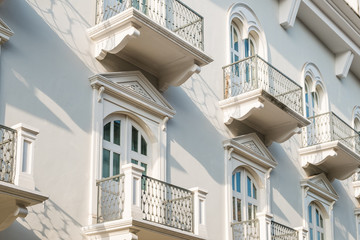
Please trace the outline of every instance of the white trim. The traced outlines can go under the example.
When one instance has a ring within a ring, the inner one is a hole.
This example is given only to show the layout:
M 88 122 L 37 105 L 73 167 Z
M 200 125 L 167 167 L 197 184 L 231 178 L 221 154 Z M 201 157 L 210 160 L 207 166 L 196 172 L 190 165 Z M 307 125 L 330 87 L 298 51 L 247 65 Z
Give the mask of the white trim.
M 16 163 L 16 167 L 15 184 L 33 190 L 35 189 L 34 174 L 34 153 L 36 136 L 39 134 L 39 130 L 26 124 L 20 123 L 11 127 L 17 131 L 17 148 Z M 23 167 L 24 155 L 24 145 L 26 141 L 28 144 L 27 164 L 27 168 L 26 173 L 22 171 Z

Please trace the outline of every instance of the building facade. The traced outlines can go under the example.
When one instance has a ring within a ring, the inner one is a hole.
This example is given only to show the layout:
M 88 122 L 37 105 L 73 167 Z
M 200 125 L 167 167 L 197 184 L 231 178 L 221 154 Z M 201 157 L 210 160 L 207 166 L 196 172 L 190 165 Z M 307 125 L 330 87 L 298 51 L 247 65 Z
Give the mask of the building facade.
M 360 178 L 358 172 L 360 165 L 360 23 L 358 0 L 275 0 L 271 1 L 185 0 L 95 0 L 68 1 L 33 0 L 19 1 L 1 0 L 0 5 L 0 164 L 0 239 L 85 239 L 154 240 L 206 239 L 213 240 L 281 240 L 360 240 Z

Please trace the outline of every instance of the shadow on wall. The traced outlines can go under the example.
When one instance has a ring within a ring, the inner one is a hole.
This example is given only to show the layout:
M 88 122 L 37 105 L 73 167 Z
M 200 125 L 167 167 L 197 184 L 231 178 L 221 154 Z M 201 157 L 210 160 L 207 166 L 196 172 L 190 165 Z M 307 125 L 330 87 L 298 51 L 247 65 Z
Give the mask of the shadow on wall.
M 352 177 L 342 181 L 334 180 L 332 184 L 339 197 L 338 201 L 334 205 L 333 211 L 334 215 L 334 229 L 337 229 L 334 232 L 334 239 L 343 239 L 354 240 L 358 238 L 352 234 L 356 233 L 356 222 L 354 212 L 354 208 L 356 207 L 358 206 L 358 203 L 354 196 L 354 192 L 349 189 L 353 189 L 352 182 Z M 347 207 L 349 206 L 355 206 L 353 208 Z
M 302 170 L 301 164 L 298 159 L 298 150 L 300 146 L 299 142 L 300 138 L 299 136 L 294 136 L 286 142 L 282 144 L 274 143 L 268 148 L 271 153 L 278 163 L 277 167 L 272 171 L 270 176 L 271 180 L 271 186 L 272 212 L 274 215 L 274 220 L 293 228 L 302 226 L 302 198 L 300 182 L 305 175 Z M 291 223 L 297 226 L 288 225 Z
M 186 172 L 190 176 L 199 176 L 197 181 L 200 182 L 204 179 L 211 178 L 219 184 L 224 184 L 224 179 L 223 175 L 224 171 L 224 151 L 222 145 L 222 141 L 224 140 L 224 136 L 229 135 L 219 113 L 218 104 L 219 99 L 200 75 L 196 74 L 180 87 L 170 87 L 163 95 L 176 110 L 176 114 L 174 118 L 168 122 L 167 130 L 168 136 L 167 151 L 167 179 L 171 180 L 178 179 L 175 175 L 174 169 L 182 172 Z M 188 178 L 185 183 L 187 186 L 198 185 L 200 184 L 192 182 L 193 178 Z M 199 175 L 202 171 L 201 167 L 206 171 L 209 177 L 200 177 Z M 203 186 L 210 183 L 203 182 Z
M 29 212 L 28 216 L 25 219 L 19 218 L 8 228 L 0 233 L 0 239 L 9 240 L 29 240 L 48 239 L 65 240 L 86 239 L 80 234 L 81 225 L 72 218 L 51 200 L 47 200 L 45 204 L 41 204 L 33 207 L 28 208 Z
M 15 32 L 14 36 L 3 46 L 1 60 L 1 77 L 0 100 L 7 105 L 0 105 L 0 116 L 4 116 L 13 109 L 19 109 L 41 119 L 45 119 L 50 123 L 72 132 L 79 130 L 88 132 L 90 128 L 91 108 L 91 89 L 88 82 L 88 77 L 92 75 L 91 71 L 74 53 L 74 49 L 69 50 L 70 45 L 64 43 L 64 40 L 59 38 L 44 20 L 34 10 L 26 1 L 5 1 L 0 8 L 0 15 Z M 21 119 L 11 119 L 10 115 L 5 120 L 9 122 L 17 123 Z M 70 35 L 75 31 L 70 28 L 64 32 Z M 69 23 L 76 20 L 69 18 Z M 46 11 L 51 14 L 51 8 Z M 90 53 L 82 53 L 88 55 Z
M 98 72 L 96 65 L 97 61 L 93 56 L 92 50 L 89 37 L 87 35 L 86 29 L 87 29 L 95 25 L 95 10 L 96 6 L 95 1 L 90 1 L 94 4 L 88 4 L 81 6 L 81 2 L 65 0 L 49 0 L 45 1 L 33 0 L 27 0 L 27 2 L 35 11 L 48 25 L 58 36 L 78 57 L 87 67 L 95 72 Z

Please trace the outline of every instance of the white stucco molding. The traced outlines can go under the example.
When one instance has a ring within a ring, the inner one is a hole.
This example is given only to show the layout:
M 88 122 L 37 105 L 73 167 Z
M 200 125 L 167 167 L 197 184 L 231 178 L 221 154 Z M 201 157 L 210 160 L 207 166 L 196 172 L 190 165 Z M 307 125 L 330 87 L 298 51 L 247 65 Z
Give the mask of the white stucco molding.
M 352 115 L 352 127 L 357 131 L 359 131 L 360 129 L 357 129 L 357 126 L 355 126 L 355 121 L 359 121 L 360 124 L 360 106 L 356 106 L 353 108 Z
M 330 182 L 327 178 L 324 173 L 322 173 L 302 180 L 301 179 L 300 184 L 302 189 L 303 197 L 303 210 L 304 224 L 304 228 L 308 229 L 308 221 L 307 223 L 308 215 L 308 208 L 309 204 L 314 203 L 318 206 L 324 216 L 325 220 L 324 224 L 325 226 L 325 234 L 327 240 L 334 240 L 333 224 L 334 226 L 333 211 L 333 206 L 339 197 Z
M 0 45 L 8 41 L 9 39 L 14 33 L 10 27 L 0 18 Z
M 343 79 L 347 77 L 350 67 L 352 64 L 354 58 L 354 54 L 349 50 L 341 53 L 336 54 L 335 63 L 335 71 L 336 75 L 339 79 Z
M 320 100 L 320 106 L 321 112 L 326 112 L 330 111 L 330 105 L 327 92 L 326 87 L 324 83 L 322 75 L 320 70 L 316 64 L 311 62 L 306 62 L 303 67 L 301 77 L 301 81 L 303 84 L 302 86 L 304 90 L 305 88 L 305 82 L 306 80 L 308 84 L 311 92 L 316 92 L 319 94 Z M 306 107 L 304 103 L 304 110 L 302 111 L 306 112 Z M 305 99 L 305 96 L 302 97 Z M 304 93 L 305 95 L 305 91 L 303 91 Z
M 103 92 L 108 94 L 113 95 L 118 98 L 124 99 L 128 102 L 134 105 L 140 106 L 156 115 L 161 115 L 164 119 L 165 117 L 172 118 L 175 114 L 175 110 L 147 79 L 140 71 L 130 71 L 126 72 L 120 72 L 106 73 L 98 74 L 94 76 L 89 78 L 91 86 L 94 88 L 99 89 L 99 94 L 97 100 L 99 103 L 101 100 Z
M 30 189 L 35 190 L 35 184 L 33 172 L 34 172 L 34 160 L 35 158 L 34 153 L 36 138 L 39 133 L 38 129 L 23 123 L 19 123 L 11 127 L 17 131 L 17 148 L 16 163 L 16 167 L 15 184 Z M 27 144 L 27 148 L 26 151 L 27 155 L 25 156 L 24 151 L 24 144 Z M 24 162 L 24 156 L 26 158 L 26 162 Z M 26 166 L 22 165 L 26 164 Z
M 258 50 L 256 53 L 266 60 L 268 59 L 268 52 L 266 36 L 262 27 L 259 19 L 256 15 L 254 11 L 247 5 L 243 3 L 236 3 L 230 6 L 228 11 L 227 42 L 230 43 L 230 27 L 232 22 L 235 22 L 238 26 L 241 33 L 242 39 L 247 39 L 251 33 L 256 38 L 255 41 L 256 41 Z M 230 61 L 230 44 L 227 44 L 227 50 L 228 58 Z
M 259 219 L 261 239 L 265 238 L 269 232 L 271 220 L 272 219 L 270 197 L 270 172 L 277 166 L 277 162 L 256 133 L 251 133 L 223 141 L 223 145 L 225 150 L 225 168 L 226 184 L 225 182 L 226 190 L 225 200 L 226 210 L 226 221 L 230 223 L 232 218 L 232 203 L 231 205 L 232 197 L 232 173 L 240 168 L 244 168 L 253 176 L 259 187 L 259 195 L 263 196 L 259 198 L 259 202 L 257 218 Z M 231 235 L 231 224 L 226 224 L 226 230 L 229 240 Z
M 301 1 L 302 0 L 280 0 L 278 1 L 279 5 L 279 22 L 281 26 L 285 29 L 287 29 L 294 26 L 294 25 L 297 15 Z

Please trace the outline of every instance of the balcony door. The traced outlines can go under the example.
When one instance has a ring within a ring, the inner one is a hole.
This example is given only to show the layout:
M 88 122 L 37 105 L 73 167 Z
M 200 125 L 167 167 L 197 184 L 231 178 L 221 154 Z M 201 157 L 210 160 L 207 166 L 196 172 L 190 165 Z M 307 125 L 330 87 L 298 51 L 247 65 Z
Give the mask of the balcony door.
M 252 88 L 255 74 L 255 67 L 254 58 L 247 59 L 246 58 L 256 55 L 256 46 L 254 38 L 249 34 L 249 38 L 242 40 L 239 29 L 236 23 L 232 22 L 230 29 L 230 36 L 231 44 L 230 51 L 231 63 L 233 63 L 228 79 L 230 85 L 230 96 L 235 96 L 254 89 Z M 237 62 L 242 59 L 246 59 L 245 61 Z
M 318 208 L 316 204 L 312 203 L 308 206 L 308 215 L 309 235 L 309 240 L 325 240 L 325 232 L 324 225 L 325 225 L 323 216 L 320 209 Z
M 103 130 L 103 152 L 101 164 L 101 178 L 108 178 L 120 174 L 120 169 L 122 164 L 131 163 L 141 166 L 145 169 L 143 174 L 147 174 L 150 163 L 149 156 L 149 139 L 146 133 L 139 124 L 138 124 L 129 117 L 124 115 L 115 115 L 105 119 Z
M 306 116 L 311 122 L 311 123 L 307 128 L 306 140 L 308 146 L 315 144 L 316 144 L 316 140 L 318 136 L 318 134 L 321 130 L 318 122 L 317 122 L 315 117 L 320 113 L 320 104 L 319 94 L 315 91 L 311 91 L 308 81 L 305 81 L 305 98 Z M 329 119 L 329 124 L 331 120 Z
M 248 221 L 256 219 L 256 215 L 258 208 L 258 189 L 257 184 L 255 180 L 249 172 L 244 169 L 241 169 L 234 172 L 232 176 L 232 191 L 233 199 L 232 197 L 233 204 L 232 202 L 233 210 L 233 222 L 239 222 Z

